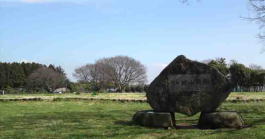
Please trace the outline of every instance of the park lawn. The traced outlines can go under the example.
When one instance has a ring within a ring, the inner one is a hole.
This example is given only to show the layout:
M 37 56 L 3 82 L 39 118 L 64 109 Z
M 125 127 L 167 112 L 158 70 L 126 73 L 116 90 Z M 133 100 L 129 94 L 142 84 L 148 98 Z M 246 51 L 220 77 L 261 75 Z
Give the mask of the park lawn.
M 232 92 L 227 99 L 230 100 L 236 100 L 234 99 L 239 100 L 237 99 L 242 100 L 257 99 L 265 99 L 265 92 Z
M 248 125 L 252 125 L 251 127 L 238 130 L 234 129 L 205 130 L 193 129 L 183 129 L 179 130 L 171 129 L 169 130 L 153 128 L 148 128 L 135 125 L 131 123 L 131 118 L 136 111 L 150 109 L 149 105 L 146 103 L 126 103 L 106 101 L 43 101 L 35 102 L 29 101 L 23 102 L 0 102 L 0 138 L 19 138 L 23 139 L 28 138 L 101 138 L 118 138 L 122 139 L 127 138 L 190 138 L 249 138 L 265 138 L 265 102 L 253 103 L 224 103 L 219 110 L 239 111 Z M 192 117 L 187 117 L 180 114 L 176 114 L 177 119 L 177 123 L 181 123 L 196 124 L 198 119 L 199 114 Z
M 97 94 L 91 93 L 83 93 L 77 94 L 71 93 L 59 94 L 43 93 L 39 94 L 38 93 L 34 94 L 12 94 L 0 95 L 0 99 L 5 99 L 5 98 L 9 99 L 16 98 L 42 98 L 46 99 L 61 98 L 88 98 L 105 99 L 138 99 L 143 100 L 141 99 L 146 99 L 146 94 L 144 93 L 95 93 Z
M 64 98 L 86 98 L 105 99 L 130 99 L 145 100 L 146 98 L 146 94 L 144 93 L 95 93 L 97 94 L 91 93 L 81 93 L 77 95 L 78 94 L 70 93 L 60 94 L 40 93 L 41 94 L 35 93 L 37 94 L 12 94 L 0 95 L 0 99 L 5 99 L 24 98 L 41 98 L 45 99 Z M 265 92 L 232 92 L 227 99 L 228 100 L 240 100 L 259 99 L 265 99 Z

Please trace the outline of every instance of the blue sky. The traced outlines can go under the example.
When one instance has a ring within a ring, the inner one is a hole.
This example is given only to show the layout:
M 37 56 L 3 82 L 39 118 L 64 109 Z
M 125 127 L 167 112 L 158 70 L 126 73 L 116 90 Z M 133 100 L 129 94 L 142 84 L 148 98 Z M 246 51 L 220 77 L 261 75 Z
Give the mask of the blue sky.
M 4 62 L 25 61 L 32 61 L 47 64 L 61 65 L 66 71 L 70 79 L 74 79 L 72 76 L 74 69 L 87 63 L 92 63 L 99 58 L 120 55 L 127 55 L 136 59 L 145 64 L 148 70 L 148 79 L 150 81 L 169 63 L 177 56 L 181 54 L 185 55 L 189 58 L 196 60 L 204 60 L 219 57 L 223 57 L 229 60 L 234 59 L 247 65 L 253 63 L 261 65 L 265 68 L 265 53 L 261 53 L 263 43 L 256 37 L 259 30 L 258 25 L 240 17 L 248 17 L 251 12 L 247 0 L 221 0 L 217 1 L 209 0 L 202 0 L 199 2 L 192 2 L 188 5 L 179 3 L 179 0 L 135 0 L 131 1 L 119 0 L 0 0 L 0 61 Z

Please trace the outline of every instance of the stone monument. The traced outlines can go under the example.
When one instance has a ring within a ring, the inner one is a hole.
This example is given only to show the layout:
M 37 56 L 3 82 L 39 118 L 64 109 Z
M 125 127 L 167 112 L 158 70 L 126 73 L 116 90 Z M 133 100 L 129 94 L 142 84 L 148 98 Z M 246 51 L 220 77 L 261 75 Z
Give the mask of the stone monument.
M 229 95 L 233 86 L 229 79 L 228 79 L 221 73 L 216 69 L 205 64 L 187 59 L 185 56 L 181 55 L 171 62 L 150 85 L 146 92 L 147 100 L 150 105 L 153 109 L 153 116 L 148 110 L 149 114 L 143 114 L 143 110 L 140 115 L 139 112 L 135 114 L 133 119 L 137 124 L 137 120 L 134 119 L 138 119 L 138 124 L 140 120 L 145 121 L 149 118 L 150 119 L 156 119 L 157 113 L 163 113 L 170 116 L 172 120 L 173 126 L 175 125 L 175 112 L 184 114 L 188 116 L 192 116 L 201 111 L 201 115 L 199 123 L 199 127 L 205 128 L 209 127 L 210 128 L 216 126 L 207 126 L 207 124 L 215 124 L 212 122 L 205 122 L 205 119 L 214 112 L 217 113 L 216 110 L 225 100 Z M 216 114 L 213 116 L 223 120 L 232 120 L 226 117 L 231 113 L 227 112 L 228 113 Z M 149 122 L 149 125 L 140 124 L 146 126 L 152 126 Z M 237 127 L 244 124 L 237 124 Z M 163 125 L 170 125 L 170 123 L 166 124 Z M 227 126 L 220 126 L 223 127 L 229 127 Z M 221 122 L 217 124 L 223 124 Z M 157 123 L 155 127 L 158 127 Z M 235 118 L 236 116 L 232 117 Z

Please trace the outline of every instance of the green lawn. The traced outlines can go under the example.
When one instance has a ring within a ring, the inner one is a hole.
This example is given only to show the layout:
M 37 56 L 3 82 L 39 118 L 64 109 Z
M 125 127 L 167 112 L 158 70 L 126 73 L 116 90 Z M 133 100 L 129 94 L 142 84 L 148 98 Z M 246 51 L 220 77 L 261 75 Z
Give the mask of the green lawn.
M 38 97 L 46 99 L 59 98 L 87 98 L 110 99 L 146 99 L 146 94 L 144 93 L 97 93 L 96 95 L 92 93 L 81 93 L 77 95 L 72 93 L 60 94 L 51 94 L 47 93 L 39 94 L 35 93 L 37 94 L 12 94 L 0 95 L 0 99 L 11 98 L 31 98 Z
M 224 103 L 220 108 L 220 110 L 228 110 L 237 111 L 241 113 L 247 124 L 252 125 L 252 127 L 239 130 L 231 129 L 208 130 L 190 129 L 185 129 L 177 130 L 173 129 L 169 130 L 141 127 L 131 123 L 132 116 L 136 111 L 150 109 L 149 105 L 146 103 L 127 103 L 104 101 L 58 101 L 54 102 L 48 101 L 42 101 L 40 102 L 0 102 L 0 138 L 19 138 L 23 139 L 28 138 L 122 138 L 120 139 L 129 138 L 193 138 L 256 138 L 265 138 L 265 103 L 238 103 L 234 104 L 230 103 Z M 176 114 L 177 119 L 177 123 L 181 123 L 196 124 L 198 119 L 198 114 L 190 118 L 180 114 Z
M 108 99 L 140 99 L 142 100 L 146 99 L 146 94 L 144 93 L 99 93 L 96 95 L 91 94 L 93 93 L 82 93 L 78 95 L 72 93 L 60 94 L 51 94 L 45 93 L 47 94 L 14 94 L 0 95 L 0 99 L 19 98 L 35 98 L 37 97 L 46 99 L 61 98 L 89 98 Z M 232 92 L 228 98 L 226 99 L 229 100 L 238 100 L 259 99 L 265 99 L 265 92 Z

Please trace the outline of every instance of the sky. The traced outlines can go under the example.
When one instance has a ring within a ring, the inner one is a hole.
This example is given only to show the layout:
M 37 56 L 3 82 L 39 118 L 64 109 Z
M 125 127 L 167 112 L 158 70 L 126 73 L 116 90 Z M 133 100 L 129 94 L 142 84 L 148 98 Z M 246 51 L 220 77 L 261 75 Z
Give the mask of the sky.
M 225 57 L 227 61 L 234 60 L 247 65 L 252 64 L 257 64 L 265 67 L 265 53 L 261 51 L 264 47 L 264 43 L 256 37 L 259 32 L 259 26 L 244 18 L 251 16 L 251 9 L 246 0 L 208 0 L 192 1 L 188 4 L 183 4 L 176 0 L 135 0 L 131 1 L 119 0 L 0 0 L 0 62 L 36 62 L 44 64 L 53 64 L 57 66 L 62 66 L 71 80 L 76 81 L 72 75 L 74 69 L 85 64 L 92 63 L 101 58 L 122 55 L 130 56 L 144 64 L 147 68 L 148 81 L 150 82 L 160 73 L 163 68 L 179 55 L 184 55 L 191 59 L 200 61 L 220 57 Z

